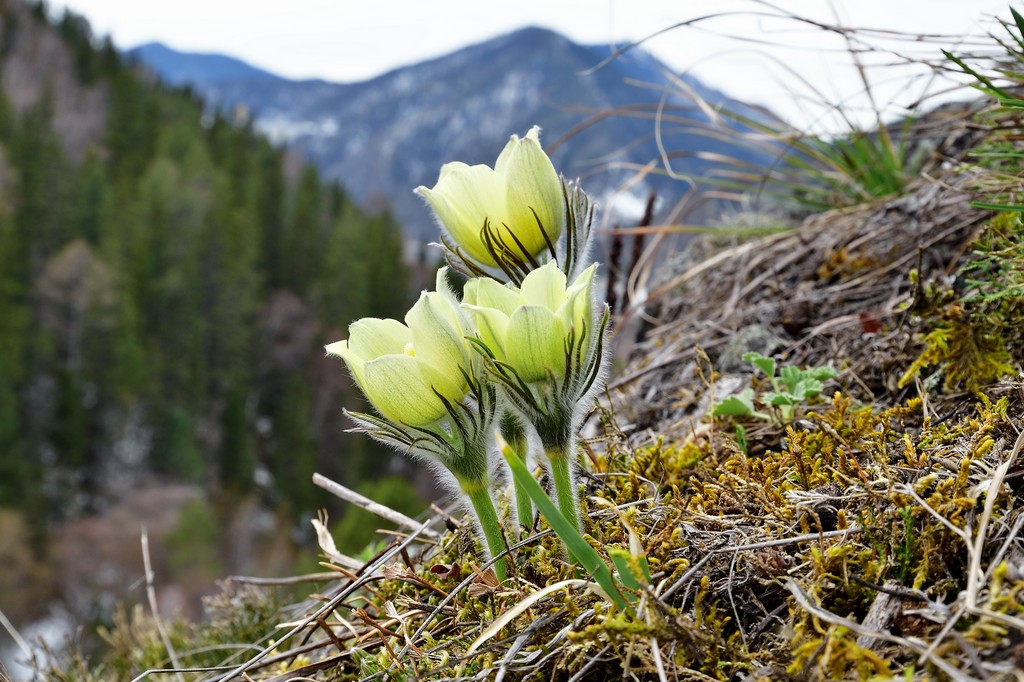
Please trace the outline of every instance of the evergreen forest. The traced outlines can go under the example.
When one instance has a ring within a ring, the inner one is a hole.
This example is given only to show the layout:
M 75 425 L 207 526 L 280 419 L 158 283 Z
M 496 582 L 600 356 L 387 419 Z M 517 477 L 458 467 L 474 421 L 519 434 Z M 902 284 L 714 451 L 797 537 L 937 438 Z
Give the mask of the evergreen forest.
M 49 532 L 68 520 L 104 511 L 127 490 L 147 485 L 190 484 L 202 490 L 206 521 L 215 528 L 226 525 L 242 500 L 254 501 L 308 540 L 310 517 L 330 500 L 309 482 L 315 470 L 352 486 L 381 474 L 381 452 L 364 439 L 346 435 L 340 406 L 360 404 L 339 364 L 324 359 L 323 344 L 342 337 L 350 320 L 365 316 L 399 316 L 408 306 L 411 285 L 399 227 L 385 208 L 370 214 L 354 205 L 342 188 L 255 132 L 244 112 L 209 110 L 188 90 L 166 88 L 118 54 L 109 41 L 98 41 L 82 18 L 69 14 L 53 19 L 44 4 L 0 1 L 3 77 L 28 67 L 47 77 L 37 98 L 22 96 L 15 81 L 0 86 L 0 512 L 24 537 L 36 561 L 46 563 Z M 60 125 L 62 114 L 98 122 L 95 134 L 76 135 Z M 67 112 L 70 88 L 94 109 Z M 0 590 L 15 590 L 19 579 L 6 571 Z M 37 52 L 49 39 L 55 46 L 45 64 Z

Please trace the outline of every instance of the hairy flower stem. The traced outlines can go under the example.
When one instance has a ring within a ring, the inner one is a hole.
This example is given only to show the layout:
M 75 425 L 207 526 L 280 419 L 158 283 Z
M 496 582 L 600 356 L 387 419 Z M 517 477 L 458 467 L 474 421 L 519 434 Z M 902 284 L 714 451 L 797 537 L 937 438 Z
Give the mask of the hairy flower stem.
M 524 427 L 522 422 L 514 413 L 506 411 L 503 415 L 500 422 L 500 429 L 501 435 L 509 445 L 516 456 L 525 464 L 527 464 L 528 444 Z M 512 482 L 515 495 L 517 517 L 520 524 L 528 528 L 532 526 L 534 510 L 532 501 L 527 493 L 513 477 Z
M 468 497 L 474 510 L 491 557 L 496 557 L 502 554 L 506 549 L 506 545 L 497 514 L 489 491 L 484 481 L 460 481 L 461 487 Z M 507 566 L 505 557 L 501 557 L 493 565 L 497 579 L 503 583 L 507 578 Z
M 580 527 L 579 513 L 574 483 L 571 471 L 571 459 L 567 451 L 556 447 L 546 447 L 545 453 L 551 465 L 551 471 L 556 497 L 556 501 L 560 512 L 578 531 Z
M 532 502 L 528 494 L 517 484 L 513 481 L 513 486 L 515 494 L 516 508 L 517 516 L 519 524 L 527 528 L 531 527 L 533 523 L 533 516 L 534 512 Z M 521 460 L 526 461 L 526 452 L 525 447 L 523 449 L 515 448 L 514 451 Z

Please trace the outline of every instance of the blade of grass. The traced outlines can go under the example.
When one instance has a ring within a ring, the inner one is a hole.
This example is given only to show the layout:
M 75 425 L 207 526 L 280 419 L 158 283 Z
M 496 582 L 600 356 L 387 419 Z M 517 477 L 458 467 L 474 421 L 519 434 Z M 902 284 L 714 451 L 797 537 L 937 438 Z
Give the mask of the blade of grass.
M 514 607 L 503 613 L 490 624 L 484 630 L 466 651 L 466 656 L 470 656 L 482 645 L 499 633 L 501 629 L 513 621 L 521 614 L 548 595 L 559 590 L 572 587 L 588 585 L 587 581 L 576 579 L 570 579 L 550 585 L 528 596 Z
M 944 56 L 962 69 L 967 74 L 975 78 L 981 85 L 972 84 L 988 94 L 1004 99 L 1013 99 L 1010 95 L 996 85 L 989 79 L 968 65 L 963 60 L 947 50 L 942 50 Z
M 985 210 L 1003 211 L 1024 212 L 1024 205 L 1003 204 L 975 201 L 969 203 L 974 208 Z
M 564 542 L 568 551 L 606 594 L 609 599 L 620 609 L 632 613 L 632 610 L 613 579 L 610 569 L 569 520 L 562 514 L 533 477 L 523 463 L 499 433 L 497 439 L 499 449 L 508 465 L 518 486 L 527 492 L 534 504 L 560 539 Z
M 1017 10 L 1010 6 L 1010 11 L 1021 37 L 1024 37 L 1024 17 Z M 1017 36 L 1011 33 L 1011 37 L 1024 49 L 1024 42 Z

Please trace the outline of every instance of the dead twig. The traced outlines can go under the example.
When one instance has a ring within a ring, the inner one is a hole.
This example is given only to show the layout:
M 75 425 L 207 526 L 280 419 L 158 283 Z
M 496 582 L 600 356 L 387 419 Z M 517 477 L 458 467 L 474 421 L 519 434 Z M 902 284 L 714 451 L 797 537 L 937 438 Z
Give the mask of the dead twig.
M 358 506 L 392 523 L 410 530 L 415 530 L 420 535 L 430 538 L 438 537 L 438 532 L 393 509 L 368 498 L 345 486 L 315 472 L 312 480 L 315 485 L 342 499 Z

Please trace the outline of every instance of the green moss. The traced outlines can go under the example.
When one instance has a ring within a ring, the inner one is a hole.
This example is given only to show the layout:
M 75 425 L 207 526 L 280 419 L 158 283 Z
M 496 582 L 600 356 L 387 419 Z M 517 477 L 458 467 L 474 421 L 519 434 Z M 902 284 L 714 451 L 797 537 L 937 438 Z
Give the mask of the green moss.
M 940 323 L 924 336 L 924 349 L 900 379 L 899 386 L 905 386 L 929 366 L 938 365 L 944 375 L 943 387 L 948 391 L 963 386 L 972 393 L 1004 376 L 1016 373 L 1013 357 L 1008 350 L 1002 323 L 992 314 L 967 314 L 959 305 L 953 304 L 946 309 Z
M 915 293 L 905 323 L 914 336 L 903 386 L 921 376 L 921 395 L 885 394 L 869 405 L 852 377 L 840 375 L 830 399 L 820 395 L 784 420 L 749 420 L 740 415 L 708 417 L 682 432 L 655 433 L 631 447 L 609 411 L 602 414 L 604 437 L 590 444 L 591 475 L 580 477 L 586 539 L 611 567 L 610 547 L 645 556 L 653 578 L 638 590 L 635 614 L 618 610 L 588 585 L 543 522 L 509 557 L 510 580 L 500 587 L 481 575 L 470 524 L 454 529 L 429 546 L 412 545 L 402 558 L 351 596 L 334 617 L 348 626 L 302 633 L 320 648 L 279 664 L 271 673 L 319 680 L 487 678 L 506 665 L 506 679 L 620 678 L 656 679 L 661 665 L 679 679 L 836 679 L 941 678 L 945 673 L 919 651 L 887 640 L 866 645 L 852 624 L 862 623 L 886 590 L 903 600 L 886 631 L 933 646 L 932 653 L 955 668 L 1006 660 L 1008 643 L 1022 636 L 1013 619 L 1024 616 L 1024 579 L 1004 548 L 1021 486 L 1016 478 L 990 490 L 992 475 L 1010 456 L 1024 399 L 1017 384 L 996 384 L 1024 354 L 1024 249 L 1018 216 L 997 215 L 977 237 L 953 287 L 910 280 L 899 285 Z M 219 606 L 227 618 L 200 627 L 171 622 L 171 638 L 197 665 L 224 661 L 226 642 L 263 643 L 274 622 L 302 618 L 266 602 L 224 597 Z M 147 666 L 167 664 L 166 651 L 142 612 L 125 613 L 106 633 L 112 652 L 97 668 L 70 662 L 62 679 L 124 679 Z M 968 584 L 982 512 L 988 513 L 989 538 L 982 538 L 980 586 Z M 842 279 L 868 268 L 844 255 L 830 260 L 828 278 Z M 531 605 L 469 652 L 491 623 L 528 600 Z M 967 589 L 976 589 L 978 609 L 963 609 Z M 319 657 L 333 661 L 330 669 L 309 669 Z M 538 598 L 539 590 L 564 581 L 563 587 Z M 736 424 L 744 426 L 745 447 L 736 441 Z M 905 344 L 905 338 L 892 333 L 886 343 Z M 316 598 L 302 612 L 310 613 L 324 602 Z M 630 544 L 632 528 L 642 547 Z M 817 609 L 795 597 L 807 595 Z
M 862 680 L 877 676 L 887 676 L 891 674 L 890 663 L 871 650 L 860 646 L 856 642 L 856 636 L 843 626 L 828 626 L 815 622 L 809 633 L 801 633 L 801 642 L 794 650 L 793 662 L 787 668 L 787 673 L 794 674 L 811 671 L 812 679 L 845 679 L 851 676 Z

